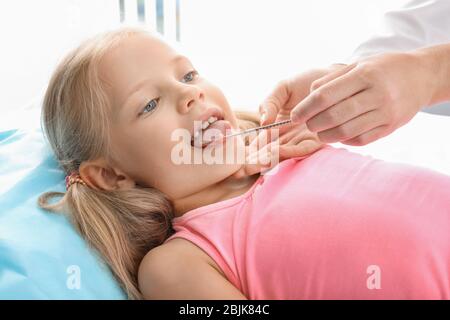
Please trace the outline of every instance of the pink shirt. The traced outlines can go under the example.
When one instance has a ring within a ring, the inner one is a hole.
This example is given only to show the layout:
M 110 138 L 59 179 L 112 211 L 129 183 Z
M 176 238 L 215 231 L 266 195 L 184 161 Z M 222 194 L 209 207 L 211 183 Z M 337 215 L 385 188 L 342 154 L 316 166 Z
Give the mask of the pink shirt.
M 192 210 L 172 220 L 175 234 L 165 241 L 178 237 L 191 241 L 212 257 L 232 284 L 249 299 L 450 299 L 450 177 L 428 169 L 383 161 L 328 145 L 304 159 L 296 158 L 279 163 L 277 174 L 263 176 L 243 195 Z

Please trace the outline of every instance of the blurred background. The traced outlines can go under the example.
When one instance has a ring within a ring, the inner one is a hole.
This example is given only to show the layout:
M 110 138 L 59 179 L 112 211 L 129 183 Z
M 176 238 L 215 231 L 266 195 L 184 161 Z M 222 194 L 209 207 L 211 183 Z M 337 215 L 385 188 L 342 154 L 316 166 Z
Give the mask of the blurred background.
M 184 48 L 198 70 L 211 81 L 220 86 L 234 108 L 254 110 L 279 80 L 308 69 L 346 61 L 358 44 L 382 29 L 382 16 L 388 10 L 398 8 L 404 4 L 406 0 L 382 0 L 372 1 L 350 0 L 294 0 L 111 0 L 2 0 L 0 4 L 0 130 L 17 118 L 16 110 L 23 108 L 42 96 L 50 76 L 57 63 L 68 50 L 78 45 L 83 39 L 99 32 L 117 27 L 123 24 L 144 26 L 158 31 L 169 40 L 177 43 Z

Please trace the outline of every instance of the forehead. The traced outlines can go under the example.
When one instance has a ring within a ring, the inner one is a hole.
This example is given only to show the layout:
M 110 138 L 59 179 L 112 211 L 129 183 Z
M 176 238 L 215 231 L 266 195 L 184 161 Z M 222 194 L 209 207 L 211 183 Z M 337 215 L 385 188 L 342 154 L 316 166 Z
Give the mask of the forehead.
M 155 71 L 160 67 L 168 65 L 171 59 L 177 55 L 176 51 L 163 41 L 152 35 L 143 35 L 139 34 L 130 36 L 121 40 L 116 46 L 107 52 L 100 63 L 99 67 L 101 75 L 114 82 L 121 79 L 124 75 L 124 73 L 128 73 L 132 76 L 142 73 L 143 70 L 148 71 Z

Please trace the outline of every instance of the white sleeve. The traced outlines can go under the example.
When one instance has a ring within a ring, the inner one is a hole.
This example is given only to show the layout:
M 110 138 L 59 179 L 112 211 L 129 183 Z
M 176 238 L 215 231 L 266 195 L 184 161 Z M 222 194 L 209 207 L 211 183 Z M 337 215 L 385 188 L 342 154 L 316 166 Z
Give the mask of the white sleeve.
M 408 2 L 405 6 L 397 10 L 387 12 L 384 16 L 384 32 L 371 38 L 364 42 L 356 49 L 351 57 L 346 62 L 351 63 L 367 57 L 373 55 L 386 52 L 407 51 L 429 46 L 450 42 L 450 0 L 413 0 Z

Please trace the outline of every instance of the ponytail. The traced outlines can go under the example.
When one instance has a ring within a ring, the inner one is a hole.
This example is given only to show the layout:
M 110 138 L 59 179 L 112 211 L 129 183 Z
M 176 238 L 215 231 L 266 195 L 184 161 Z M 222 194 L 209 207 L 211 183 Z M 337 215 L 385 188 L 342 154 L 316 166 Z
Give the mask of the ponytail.
M 39 197 L 38 203 L 41 208 L 54 212 L 62 211 L 68 215 L 76 229 L 83 237 L 102 257 L 108 265 L 130 299 L 141 299 L 142 297 L 138 289 L 137 274 L 140 262 L 150 249 L 162 244 L 174 231 L 171 225 L 171 220 L 173 216 L 173 208 L 170 202 L 162 193 L 155 189 L 137 187 L 128 190 L 110 191 L 99 191 L 80 184 L 73 184 L 66 193 L 47 192 Z M 57 204 L 49 204 L 50 199 L 59 195 L 65 195 Z

